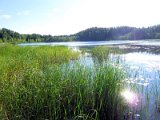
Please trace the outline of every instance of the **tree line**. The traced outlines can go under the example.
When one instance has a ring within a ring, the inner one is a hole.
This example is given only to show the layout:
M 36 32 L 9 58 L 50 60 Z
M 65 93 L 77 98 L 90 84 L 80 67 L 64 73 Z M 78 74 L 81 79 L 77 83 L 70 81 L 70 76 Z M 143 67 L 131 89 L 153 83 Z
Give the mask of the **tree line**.
M 124 26 L 119 27 L 103 28 L 98 28 L 96 27 L 87 29 L 76 34 L 77 38 L 77 40 L 86 41 L 98 41 L 115 40 L 134 40 L 151 39 L 160 39 L 160 25 L 155 25 L 157 26 L 153 26 L 146 28 L 139 28 Z
M 76 38 L 73 36 L 69 36 L 65 35 L 59 36 L 46 35 L 34 34 L 21 34 L 17 32 L 4 28 L 0 29 L 0 42 L 55 42 L 62 41 L 60 42 L 65 41 L 72 41 Z
M 157 25 L 153 26 L 145 28 L 140 28 L 124 26 L 118 27 L 105 28 L 101 28 L 95 27 L 84 30 L 72 35 L 67 35 L 55 36 L 49 35 L 31 34 L 21 34 L 17 32 L 4 28 L 0 29 L 0 42 L 55 42 L 74 41 L 98 41 L 117 40 L 132 40 L 151 39 L 160 39 L 160 25 Z

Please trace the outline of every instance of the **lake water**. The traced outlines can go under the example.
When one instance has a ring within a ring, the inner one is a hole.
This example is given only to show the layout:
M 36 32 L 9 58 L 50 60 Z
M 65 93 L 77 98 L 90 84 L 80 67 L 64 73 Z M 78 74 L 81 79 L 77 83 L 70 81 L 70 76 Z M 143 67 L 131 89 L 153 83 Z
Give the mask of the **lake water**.
M 134 112 L 135 116 L 135 119 L 150 120 L 160 120 L 160 40 L 150 40 L 132 41 L 126 40 L 124 41 L 102 41 L 94 42 L 96 41 L 82 42 L 65 42 L 43 43 L 28 43 L 18 44 L 21 46 L 30 46 L 49 45 L 53 46 L 58 45 L 62 45 L 70 47 L 74 50 L 78 50 L 81 47 L 90 47 L 102 45 L 115 47 L 120 49 L 124 51 L 124 53 L 119 55 L 118 56 L 118 57 L 120 56 L 122 60 L 121 65 L 126 71 L 128 75 L 128 76 L 125 81 L 128 83 L 128 86 L 133 86 L 138 89 L 136 93 L 134 90 L 134 95 L 131 89 L 130 88 L 126 86 L 125 92 L 123 92 L 124 99 L 127 96 L 127 100 L 132 98 L 133 96 L 132 102 L 136 103 L 136 106 L 131 106 L 130 112 Z M 80 60 L 81 63 L 90 66 L 93 64 L 93 60 L 92 60 L 91 56 L 83 56 Z M 116 57 L 117 57 L 117 56 L 112 54 L 109 56 L 113 58 Z M 135 95 L 139 96 L 140 97 L 135 97 Z M 132 118 L 129 119 L 132 120 Z
M 45 45 L 52 45 L 53 46 L 58 45 L 62 45 L 72 47 L 79 47 L 90 46 L 105 45 L 112 45 L 123 44 L 127 44 L 138 43 L 141 41 L 132 41 L 127 40 L 123 41 L 95 41 L 81 42 L 57 42 L 43 43 L 22 43 L 18 45 L 23 46 L 30 46 Z
M 75 41 L 77 42 L 52 42 L 44 43 L 46 42 L 36 43 L 22 43 L 18 45 L 23 46 L 30 46 L 49 45 L 55 46 L 56 45 L 62 45 L 71 47 L 75 46 L 73 47 L 78 46 L 76 47 L 90 46 L 105 45 L 122 45 L 126 44 L 139 45 L 153 45 L 160 46 L 160 40 L 136 40 L 138 41 L 132 40 L 116 40 L 114 41 L 93 41 L 81 42 Z

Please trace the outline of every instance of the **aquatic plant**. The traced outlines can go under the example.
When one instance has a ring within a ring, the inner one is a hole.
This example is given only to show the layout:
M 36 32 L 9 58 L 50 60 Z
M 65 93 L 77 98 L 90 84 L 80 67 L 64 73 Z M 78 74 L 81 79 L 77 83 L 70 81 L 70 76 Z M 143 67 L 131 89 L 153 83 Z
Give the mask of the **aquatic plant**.
M 123 86 L 124 72 L 117 67 L 115 67 L 111 64 L 98 65 L 90 67 L 83 66 L 77 63 L 70 65 L 69 60 L 74 59 L 72 58 L 78 54 L 73 54 L 68 48 L 64 47 L 46 47 L 48 46 L 40 47 L 22 47 L 9 45 L 0 46 L 0 57 L 3 59 L 0 59 L 0 115 L 0 119 L 15 119 L 19 120 L 26 119 L 33 120 L 46 119 L 93 119 L 98 120 L 106 119 L 111 120 L 116 119 L 118 120 L 123 118 L 123 113 L 126 107 L 123 104 L 121 95 L 119 93 Z

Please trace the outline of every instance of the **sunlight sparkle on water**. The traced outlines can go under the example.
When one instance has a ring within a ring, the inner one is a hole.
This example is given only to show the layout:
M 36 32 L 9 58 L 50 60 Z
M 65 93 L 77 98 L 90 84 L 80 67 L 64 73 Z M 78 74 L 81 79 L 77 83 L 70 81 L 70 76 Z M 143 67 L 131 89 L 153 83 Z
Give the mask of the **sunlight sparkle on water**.
M 125 90 L 121 92 L 122 97 L 123 97 L 128 104 L 132 106 L 137 106 L 139 102 L 139 99 L 137 94 L 133 92 L 132 92 L 129 90 Z

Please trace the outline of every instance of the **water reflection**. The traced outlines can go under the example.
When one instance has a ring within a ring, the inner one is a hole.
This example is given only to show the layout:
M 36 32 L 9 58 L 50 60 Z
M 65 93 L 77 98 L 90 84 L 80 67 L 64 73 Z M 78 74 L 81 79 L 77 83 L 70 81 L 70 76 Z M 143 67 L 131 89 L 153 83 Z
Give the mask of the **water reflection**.
M 36 43 L 22 43 L 18 45 L 23 46 L 32 46 L 47 45 L 51 45 L 53 46 L 58 45 L 62 45 L 70 47 L 80 46 L 78 47 L 82 46 L 80 47 L 87 46 L 92 46 L 107 45 L 112 45 L 125 44 L 129 44 L 138 43 L 139 41 L 122 40 L 115 41 L 115 40 L 113 41 L 89 41 L 81 42 L 83 41 L 79 42 L 78 41 L 70 42 L 52 42 L 44 43 L 46 42 Z
M 158 55 L 150 54 L 145 52 L 141 53 L 143 52 L 133 52 L 135 53 L 130 53 L 123 55 L 125 58 L 126 62 L 129 62 L 133 64 L 137 64 L 147 65 L 147 67 L 151 68 L 156 67 L 157 69 L 157 64 L 160 69 L 160 65 L 159 65 L 156 63 L 160 63 L 160 56 Z M 134 65 L 136 66 L 138 65 Z
M 121 92 L 122 97 L 125 99 L 126 103 L 133 107 L 135 107 L 139 105 L 139 100 L 140 102 L 138 95 L 135 93 L 129 90 L 125 90 Z
M 109 61 L 112 61 L 113 66 L 123 70 L 123 68 L 125 69 L 127 76 L 125 80 L 126 85 L 128 89 L 123 90 L 120 94 L 123 98 L 125 103 L 129 106 L 129 110 L 126 110 L 126 116 L 130 115 L 133 117 L 129 117 L 129 120 L 133 119 L 133 118 L 138 120 L 139 118 L 146 119 L 160 119 L 160 113 L 156 111 L 159 111 L 160 91 L 160 63 L 160 54 L 156 51 L 160 51 L 159 47 L 145 46 L 141 48 L 141 46 L 135 46 L 131 48 L 130 49 L 129 45 L 126 45 L 121 47 L 121 48 L 125 49 L 124 53 L 118 54 L 109 54 Z M 82 62 L 84 66 L 90 66 L 94 65 L 94 59 L 90 56 L 86 56 L 81 58 L 81 64 Z

